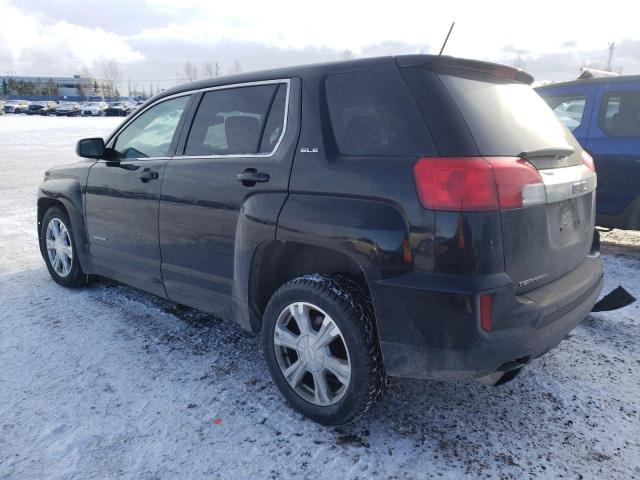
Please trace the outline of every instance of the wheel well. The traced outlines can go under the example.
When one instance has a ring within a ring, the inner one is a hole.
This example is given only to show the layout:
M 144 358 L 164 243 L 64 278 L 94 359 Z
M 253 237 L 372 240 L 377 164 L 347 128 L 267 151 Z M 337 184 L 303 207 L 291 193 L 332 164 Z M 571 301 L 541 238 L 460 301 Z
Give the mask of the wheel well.
M 357 282 L 369 296 L 368 284 L 361 268 L 350 258 L 344 254 L 331 249 L 293 242 L 274 242 L 259 249 L 254 258 L 252 268 L 249 299 L 251 314 L 251 326 L 254 331 L 259 331 L 262 323 L 262 316 L 271 297 L 279 287 L 290 280 L 306 274 L 319 273 L 331 274 L 339 273 Z
M 41 224 L 44 216 L 49 209 L 54 206 L 58 206 L 62 208 L 66 213 L 66 210 L 62 202 L 58 200 L 50 198 L 45 197 L 39 199 L 38 202 L 37 220 L 38 228 L 38 235 L 40 235 L 41 228 Z

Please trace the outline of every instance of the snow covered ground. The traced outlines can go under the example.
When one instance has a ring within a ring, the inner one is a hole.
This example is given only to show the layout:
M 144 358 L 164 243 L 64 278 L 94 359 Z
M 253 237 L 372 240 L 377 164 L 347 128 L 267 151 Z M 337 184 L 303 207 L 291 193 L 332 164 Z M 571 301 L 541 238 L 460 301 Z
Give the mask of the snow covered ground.
M 591 315 L 556 350 L 533 362 L 515 381 L 497 388 L 473 384 L 395 380 L 389 393 L 369 414 L 350 427 L 325 429 L 289 410 L 270 381 L 256 337 L 243 333 L 235 325 L 189 310 L 179 310 L 171 304 L 131 288 L 104 282 L 79 291 L 66 290 L 50 280 L 37 248 L 35 198 L 44 171 L 51 166 L 74 161 L 74 145 L 77 138 L 107 134 L 120 119 L 100 118 L 48 118 L 0 115 L 0 479 L 162 479 L 363 478 L 386 479 L 427 478 L 548 478 L 621 479 L 640 478 L 640 308 L 637 304 L 620 311 Z M 606 245 L 606 291 L 621 284 L 640 298 L 640 250 Z

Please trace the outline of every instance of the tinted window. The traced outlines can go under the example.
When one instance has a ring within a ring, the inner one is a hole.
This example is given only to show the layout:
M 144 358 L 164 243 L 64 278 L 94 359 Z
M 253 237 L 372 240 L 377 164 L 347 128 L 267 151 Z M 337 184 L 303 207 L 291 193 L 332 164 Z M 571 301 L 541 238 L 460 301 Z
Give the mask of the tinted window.
M 499 155 L 515 156 L 525 151 L 531 151 L 549 147 L 575 147 L 575 140 L 541 97 L 529 85 L 518 83 L 506 83 L 501 79 L 486 78 L 480 79 L 462 77 L 450 75 L 439 76 L 462 113 L 479 149 L 481 155 Z
M 640 92 L 615 92 L 604 94 L 599 115 L 599 124 L 603 131 L 609 136 L 624 137 L 633 137 L 640 136 Z
M 195 156 L 200 155 L 221 155 L 254 154 L 261 150 L 261 141 L 263 130 L 268 137 L 265 148 L 276 144 L 279 134 L 273 143 L 269 142 L 278 126 L 284 119 L 283 108 L 279 113 L 281 118 L 272 122 L 271 126 L 265 124 L 271 106 L 280 91 L 280 86 L 275 84 L 217 90 L 205 93 L 196 113 L 189 135 L 185 151 L 185 155 Z M 286 85 L 281 85 L 284 91 L 286 96 Z
M 397 70 L 358 72 L 334 75 L 327 78 L 326 83 L 327 100 L 333 129 L 338 148 L 342 154 L 352 156 L 419 155 L 427 151 L 428 135 L 424 122 L 404 81 Z
M 268 116 L 261 142 L 260 153 L 268 153 L 273 151 L 277 144 L 283 133 L 285 123 L 284 120 L 286 104 L 287 88 L 285 84 L 280 84 L 274 98 L 272 106 Z
M 580 96 L 574 96 L 576 95 L 568 97 L 546 97 L 545 99 L 549 106 L 551 107 L 558 118 L 565 126 L 571 130 L 575 130 L 582 122 L 586 103 L 586 98 L 584 95 Z
M 163 157 L 168 155 L 172 140 L 179 121 L 189 100 L 190 96 L 182 96 L 158 104 L 147 110 L 130 123 L 118 136 L 114 148 L 119 155 L 124 158 Z

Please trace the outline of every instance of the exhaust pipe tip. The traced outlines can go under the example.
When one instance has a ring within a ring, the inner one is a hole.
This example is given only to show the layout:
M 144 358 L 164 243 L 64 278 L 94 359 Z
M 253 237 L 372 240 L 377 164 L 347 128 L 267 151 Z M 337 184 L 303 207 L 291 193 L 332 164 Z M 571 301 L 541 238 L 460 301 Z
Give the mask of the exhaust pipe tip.
M 486 385 L 497 386 L 502 385 L 509 382 L 519 375 L 519 374 L 530 359 L 530 355 L 516 360 L 507 362 L 499 366 L 496 371 L 482 377 L 478 378 L 475 380 Z

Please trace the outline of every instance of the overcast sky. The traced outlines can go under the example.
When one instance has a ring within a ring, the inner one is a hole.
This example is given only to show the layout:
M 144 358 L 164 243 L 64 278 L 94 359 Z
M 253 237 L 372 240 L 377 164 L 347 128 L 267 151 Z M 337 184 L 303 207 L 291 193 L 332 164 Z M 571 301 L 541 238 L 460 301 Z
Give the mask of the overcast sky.
M 0 74 L 68 75 L 86 70 L 96 77 L 102 77 L 102 64 L 111 58 L 120 65 L 122 85 L 131 80 L 169 86 L 185 76 L 184 65 L 187 60 L 199 68 L 204 61 L 218 62 L 224 75 L 238 61 L 244 71 L 297 64 L 341 59 L 348 48 L 355 57 L 408 53 L 437 53 L 453 19 L 457 23 L 445 52 L 450 55 L 496 61 L 512 65 L 517 60 L 540 81 L 574 79 L 583 65 L 602 67 L 606 66 L 608 42 L 616 42 L 613 67 L 627 74 L 640 73 L 640 7 L 633 1 L 612 0 L 592 2 L 538 0 L 534 2 L 500 1 L 422 1 L 351 2 L 344 0 L 286 1 L 126 0 L 0 0 Z

